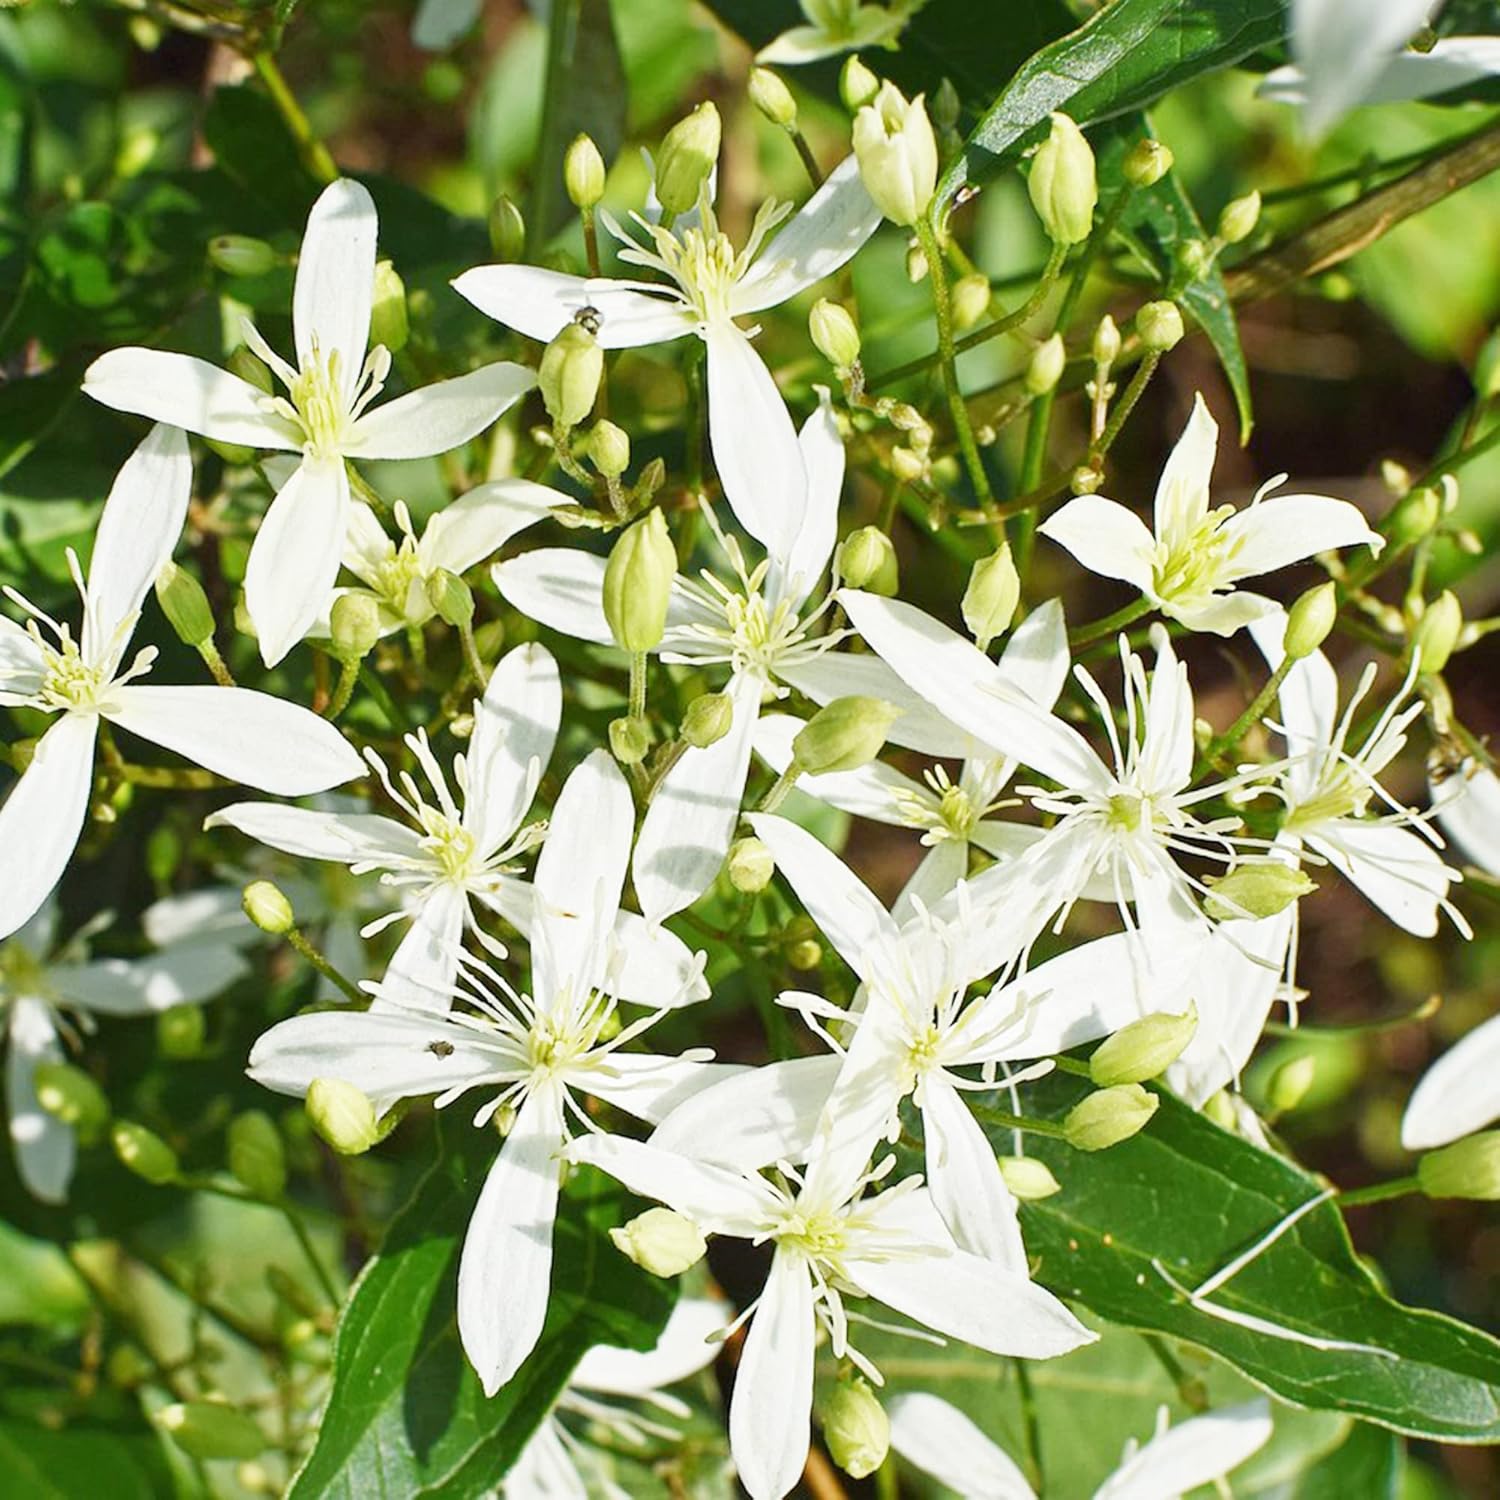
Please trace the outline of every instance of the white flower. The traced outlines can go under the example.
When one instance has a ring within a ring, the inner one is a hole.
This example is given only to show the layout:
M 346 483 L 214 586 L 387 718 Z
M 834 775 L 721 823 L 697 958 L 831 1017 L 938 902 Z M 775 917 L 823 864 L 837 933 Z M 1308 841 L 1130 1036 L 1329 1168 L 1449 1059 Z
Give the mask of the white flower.
M 5 1083 L 10 1135 L 21 1180 L 33 1195 L 47 1202 L 64 1202 L 73 1170 L 76 1146 L 74 1129 L 40 1107 L 33 1079 L 38 1065 L 64 1061 L 60 1037 L 77 1047 L 94 1030 L 97 1016 L 142 1016 L 214 997 L 247 970 L 243 960 L 231 949 L 185 944 L 136 960 L 108 959 L 89 961 L 85 950 L 86 936 L 108 922 L 94 922 L 59 949 L 55 947 L 56 909 L 48 902 L 0 947 L 0 1014 L 4 1014 L 9 1046 Z M 155 908 L 164 922 L 174 921 L 173 902 L 163 902 Z
M 302 1096 L 317 1077 L 337 1078 L 356 1086 L 383 1112 L 398 1100 L 435 1094 L 440 1108 L 474 1088 L 494 1090 L 474 1118 L 484 1128 L 501 1108 L 516 1112 L 503 1148 L 487 1178 L 469 1226 L 459 1270 L 458 1319 L 462 1341 L 488 1395 L 505 1385 L 537 1342 L 547 1309 L 560 1158 L 570 1132 L 569 1112 L 593 1130 L 572 1094 L 591 1094 L 651 1122 L 724 1071 L 705 1065 L 706 1051 L 673 1058 L 626 1051 L 625 1047 L 670 1008 L 699 998 L 695 982 L 650 996 L 653 1013 L 616 1029 L 621 970 L 629 964 L 615 935 L 634 819 L 629 788 L 607 753 L 597 750 L 566 780 L 536 870 L 531 937 L 531 994 L 519 993 L 488 965 L 464 959 L 466 1008 L 449 1014 L 390 1007 L 359 1013 L 322 1012 L 294 1017 L 262 1035 L 251 1053 L 249 1075 L 277 1092 Z
M 1429 795 L 1439 823 L 1450 838 L 1479 869 L 1500 881 L 1500 776 L 1471 756 L 1456 767 L 1437 761 L 1429 771 Z
M 185 522 L 192 484 L 191 460 L 181 431 L 158 425 L 121 468 L 99 519 L 87 586 L 70 552 L 69 556 L 84 603 L 79 637 L 8 589 L 7 595 L 33 615 L 25 630 L 0 616 L 0 706 L 25 706 L 58 716 L 40 740 L 30 763 L 0 811 L 0 851 L 5 851 L 5 879 L 0 884 L 0 937 L 9 935 L 31 917 L 59 879 L 79 839 L 92 785 L 94 749 L 101 719 L 173 751 L 221 775 L 278 795 L 304 795 L 328 789 L 364 773 L 360 759 L 335 727 L 301 707 L 250 690 L 216 686 L 140 686 L 136 680 L 149 672 L 158 653 L 147 646 L 125 667 L 126 652 L 146 594 L 171 554 Z
M 869 4 L 856 0 L 799 0 L 807 24 L 790 28 L 759 51 L 755 60 L 761 64 L 791 66 L 813 62 L 846 51 L 864 50 L 876 47 L 894 48 L 907 23 L 926 0 L 895 0 L 887 6 Z
M 117 349 L 98 358 L 85 374 L 84 391 L 107 406 L 165 421 L 223 442 L 301 453 L 303 460 L 273 501 L 254 540 L 245 576 L 245 600 L 267 665 L 274 665 L 300 640 L 327 604 L 344 545 L 350 499 L 345 459 L 413 459 L 449 451 L 486 428 L 534 384 L 534 373 L 504 361 L 413 392 L 370 411 L 390 369 L 390 355 L 382 345 L 368 351 L 377 228 L 375 206 L 363 185 L 341 179 L 324 190 L 311 211 L 301 249 L 292 305 L 297 367 L 280 358 L 248 322 L 245 339 L 287 388 L 286 397 L 271 397 L 236 376 L 192 356 L 140 348 Z
M 1428 1069 L 1410 1098 L 1402 1123 L 1401 1142 L 1408 1151 L 1422 1151 L 1440 1147 L 1475 1132 L 1500 1116 L 1500 1015 L 1478 1026 Z
M 700 207 L 701 223 L 667 229 L 636 219 L 650 246 L 636 246 L 606 214 L 605 222 L 627 246 L 620 258 L 663 275 L 663 282 L 582 278 L 523 264 L 477 267 L 456 278 L 453 287 L 486 314 L 532 338 L 548 341 L 587 307 L 598 316 L 598 344 L 607 349 L 645 346 L 696 333 L 706 344 L 710 443 L 725 497 L 743 527 L 777 559 L 786 560 L 801 529 L 816 476 L 807 470 L 789 412 L 768 369 L 735 319 L 777 306 L 843 266 L 875 231 L 881 216 L 859 179 L 857 161 L 850 155 L 759 256 L 762 243 L 788 211 L 787 205 L 763 204 L 745 249 L 737 252 L 719 227 L 705 196 Z
M 1281 475 L 1262 488 L 1249 508 L 1238 511 L 1227 505 L 1209 510 L 1210 483 L 1219 431 L 1200 395 L 1195 397 L 1194 410 L 1162 473 L 1156 494 L 1154 535 L 1131 509 L 1100 495 L 1084 495 L 1069 501 L 1038 528 L 1093 572 L 1130 583 L 1161 612 L 1192 630 L 1227 635 L 1279 608 L 1271 599 L 1235 588 L 1239 582 L 1338 547 L 1366 545 L 1377 551 L 1385 544 L 1352 503 L 1328 497 L 1298 494 L 1261 498 L 1284 479 Z
M 1266 1400 L 1260 1399 L 1198 1416 L 1169 1429 L 1167 1407 L 1159 1408 L 1156 1435 L 1140 1448 L 1132 1439 L 1121 1465 L 1094 1491 L 1094 1500 L 1171 1500 L 1204 1486 L 1217 1483 L 1271 1440 L 1273 1425 Z M 909 1462 L 968 1500 L 1035 1500 L 1035 1494 L 1014 1461 L 965 1414 L 941 1398 L 923 1391 L 897 1395 L 889 1404 L 892 1448 Z

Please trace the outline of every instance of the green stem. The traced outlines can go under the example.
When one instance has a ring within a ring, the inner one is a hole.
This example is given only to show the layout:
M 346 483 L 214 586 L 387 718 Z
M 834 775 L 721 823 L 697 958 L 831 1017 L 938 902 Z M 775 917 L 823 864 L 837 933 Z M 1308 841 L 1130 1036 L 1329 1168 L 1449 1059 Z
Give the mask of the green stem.
M 351 657 L 341 662 L 339 678 L 333 695 L 323 717 L 335 721 L 348 706 L 360 674 L 361 658 Z
M 1109 639 L 1150 612 L 1152 606 L 1148 600 L 1138 599 L 1123 606 L 1107 616 L 1079 627 L 1069 633 L 1069 647 L 1075 650 L 1091 645 L 1098 641 Z
M 1335 1201 L 1340 1207 L 1360 1206 L 1385 1201 L 1421 1192 L 1419 1178 L 1414 1174 L 1409 1176 L 1371 1185 L 1364 1188 L 1343 1191 L 1337 1194 Z
M 469 669 L 482 693 L 488 686 L 489 674 L 480 655 L 471 618 L 460 625 L 459 630 L 463 653 Z
M 297 1208 L 290 1199 L 283 1199 L 278 1205 L 331 1307 L 337 1309 L 342 1303 L 342 1294 L 328 1269 L 324 1264 L 313 1243 L 310 1233 Z
M 648 660 L 645 652 L 632 653 L 630 665 L 629 700 L 629 717 L 637 720 L 644 719 L 647 699 L 647 682 Z
M 1029 1374 L 1024 1359 L 1014 1358 L 1012 1362 L 1017 1378 L 1023 1421 L 1024 1462 L 1028 1481 L 1038 1494 L 1043 1493 L 1044 1481 L 1041 1460 L 1040 1425 L 1035 1396 Z
M 775 812 L 792 788 L 801 773 L 801 769 L 794 759 L 780 775 L 762 800 L 758 810 L 764 813 Z
M 788 132 L 815 191 L 823 186 L 824 177 L 820 167 L 805 137 L 799 128 L 794 127 Z
M 1153 350 L 1146 353 L 1134 371 L 1130 381 L 1111 414 L 1102 435 L 1091 451 L 1091 456 L 1096 462 L 1104 457 L 1112 446 L 1161 361 L 1161 353 Z
M 339 177 L 338 168 L 289 86 L 274 56 L 267 51 L 258 51 L 253 58 L 253 63 L 282 119 L 297 145 L 305 165 L 319 181 L 329 185 Z
M 1054 1122 L 1013 1114 L 988 1105 L 971 1102 L 970 1111 L 986 1123 L 1005 1129 L 1019 1130 L 1058 1139 L 1066 1139 L 1066 1132 L 1064 1127 Z
M 237 686 L 234 678 L 219 652 L 213 640 L 209 639 L 199 644 L 196 648 L 201 658 L 209 669 L 217 684 L 223 687 L 233 687 Z
M 346 978 L 312 945 L 299 928 L 293 926 L 285 935 L 290 946 L 322 975 L 336 986 L 350 1001 L 364 1007 L 368 1002 L 368 998 L 356 985 Z
M 1287 656 L 1250 703 L 1229 728 L 1210 742 L 1200 757 L 1198 772 L 1232 752 L 1250 729 L 1262 719 L 1271 706 L 1291 670 L 1296 664 L 1297 658 Z

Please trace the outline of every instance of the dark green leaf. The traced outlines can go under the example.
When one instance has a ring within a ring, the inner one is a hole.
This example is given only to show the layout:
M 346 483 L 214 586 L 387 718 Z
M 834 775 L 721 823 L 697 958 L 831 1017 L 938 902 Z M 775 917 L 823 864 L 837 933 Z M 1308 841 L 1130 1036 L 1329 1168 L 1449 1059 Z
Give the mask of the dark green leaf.
M 151 1431 L 123 1432 L 71 1424 L 55 1430 L 8 1418 L 0 1420 L 0 1468 L 7 1500 L 72 1500 L 108 1496 L 110 1500 L 163 1500 L 177 1493 L 158 1438 Z
M 1363 1500 L 1396 1500 L 1402 1491 L 1405 1453 L 1403 1442 L 1393 1434 L 1366 1423 L 1357 1423 L 1346 1441 L 1302 1475 L 1290 1493 L 1289 1500 L 1346 1500 L 1356 1496 Z
M 301 223 L 318 189 L 305 167 L 293 141 L 271 102 L 255 88 L 249 85 L 215 90 L 202 125 L 203 136 L 221 170 L 258 204 L 273 209 L 283 222 Z

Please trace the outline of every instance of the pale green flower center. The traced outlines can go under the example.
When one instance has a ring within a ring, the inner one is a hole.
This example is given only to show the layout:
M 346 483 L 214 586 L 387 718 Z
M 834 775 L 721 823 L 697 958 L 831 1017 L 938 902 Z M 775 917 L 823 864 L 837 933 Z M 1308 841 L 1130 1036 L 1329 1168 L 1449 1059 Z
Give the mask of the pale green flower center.
M 930 1024 L 914 1034 L 908 1044 L 908 1062 L 914 1076 L 921 1076 L 937 1064 L 944 1037 L 943 1031 L 935 1025 Z
M 458 881 L 472 873 L 475 862 L 476 844 L 473 835 L 456 820 L 426 804 L 419 806 L 420 821 L 425 835 L 421 842 L 423 847 L 437 863 L 446 879 Z
M 836 1262 L 848 1249 L 847 1220 L 843 1214 L 826 1210 L 806 1212 L 794 1208 L 785 1214 L 771 1231 L 777 1244 L 797 1251 L 818 1262 Z
M 1128 791 L 1114 794 L 1108 798 L 1106 815 L 1110 826 L 1128 833 L 1134 833 L 1153 825 L 1154 820 L 1148 798 L 1140 792 Z
M 83 660 L 76 642 L 66 632 L 56 650 L 40 642 L 45 673 L 39 696 L 43 707 L 65 711 L 95 711 L 111 679 L 102 668 L 90 665 Z
M 304 432 L 307 450 L 317 456 L 330 457 L 340 454 L 351 423 L 351 414 L 345 403 L 340 382 L 340 356 L 336 349 L 324 358 L 314 349 L 290 386 L 290 395 L 297 419 Z
M 1171 601 L 1201 597 L 1232 582 L 1236 575 L 1233 565 L 1237 549 L 1221 530 L 1226 520 L 1235 513 L 1235 506 L 1225 505 L 1210 511 L 1185 538 L 1165 539 L 1159 543 L 1153 569 L 1153 587 L 1158 598 Z
M 45 996 L 50 988 L 45 967 L 28 949 L 17 941 L 0 945 L 0 1007 L 5 1007 L 17 996 L 23 994 L 39 997 Z
M 897 810 L 908 826 L 927 830 L 922 841 L 930 846 L 948 840 L 967 842 L 987 809 L 979 806 L 963 787 L 952 783 L 945 769 L 939 765 L 923 773 L 933 797 L 915 791 L 903 790 L 894 794 Z
M 830 39 L 844 39 L 853 35 L 856 16 L 860 8 L 860 0 L 803 0 L 802 9 L 810 21 L 828 35 Z
M 406 535 L 398 548 L 393 547 L 375 570 L 375 589 L 382 599 L 394 612 L 415 624 L 424 623 L 431 613 L 430 608 L 423 614 L 425 603 L 423 586 L 425 575 L 418 555 L 415 537 Z M 412 596 L 416 585 L 416 598 Z
M 601 992 L 591 991 L 584 1005 L 576 1009 L 565 1003 L 558 1003 L 556 1015 L 538 1015 L 527 1039 L 528 1061 L 534 1075 L 561 1076 L 620 1033 L 620 1023 L 613 998 Z
M 1369 786 L 1348 766 L 1338 766 L 1322 779 L 1314 795 L 1291 809 L 1285 825 L 1288 830 L 1306 830 L 1328 821 L 1348 817 L 1359 817 L 1364 814 L 1372 795 Z

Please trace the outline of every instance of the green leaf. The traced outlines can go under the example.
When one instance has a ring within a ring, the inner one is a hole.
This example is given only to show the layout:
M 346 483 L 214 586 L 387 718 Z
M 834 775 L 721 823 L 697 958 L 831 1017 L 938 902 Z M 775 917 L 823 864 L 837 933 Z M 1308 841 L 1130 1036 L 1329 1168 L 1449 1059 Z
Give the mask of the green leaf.
M 160 1500 L 178 1493 L 156 1435 L 148 1431 L 122 1432 L 75 1424 L 53 1430 L 20 1420 L 0 1419 L 0 1468 L 7 1500 L 78 1500 L 85 1496 L 108 1496 L 110 1500 Z
M 489 1493 L 549 1410 L 583 1352 L 599 1343 L 645 1350 L 653 1345 L 670 1312 L 675 1288 L 638 1270 L 612 1247 L 604 1231 L 625 1216 L 621 1192 L 595 1173 L 577 1173 L 564 1196 L 555 1234 L 554 1287 L 543 1335 L 534 1353 L 495 1398 L 487 1400 L 461 1349 L 455 1319 L 457 1263 L 470 1212 L 495 1153 L 496 1136 L 463 1125 L 437 1134 L 437 1160 L 392 1224 L 382 1249 L 362 1270 L 343 1312 L 335 1338 L 332 1390 L 313 1451 L 294 1479 L 288 1500 L 339 1497 L 355 1500 L 412 1500 L 419 1496 L 457 1500 Z
M 1394 1434 L 1366 1423 L 1357 1423 L 1345 1442 L 1303 1474 L 1287 1500 L 1345 1500 L 1356 1495 L 1362 1500 L 1397 1500 L 1401 1494 L 1405 1463 L 1404 1445 Z
M 305 167 L 296 146 L 271 101 L 253 85 L 215 89 L 204 117 L 202 129 L 204 140 L 214 154 L 218 167 L 259 205 L 272 209 L 282 223 L 301 223 L 317 192 L 317 185 Z

